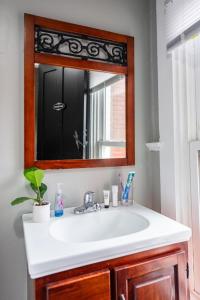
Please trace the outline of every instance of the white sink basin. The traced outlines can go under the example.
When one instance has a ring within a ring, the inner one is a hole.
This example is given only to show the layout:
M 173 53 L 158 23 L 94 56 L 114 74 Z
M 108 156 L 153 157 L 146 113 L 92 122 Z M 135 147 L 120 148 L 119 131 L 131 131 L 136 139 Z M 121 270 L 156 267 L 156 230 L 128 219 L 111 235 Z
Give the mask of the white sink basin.
M 82 215 L 73 215 L 73 208 L 65 209 L 63 217 L 59 218 L 52 217 L 50 221 L 46 223 L 33 223 L 32 218 L 32 214 L 27 214 L 23 216 L 23 224 L 28 265 L 29 272 L 32 279 L 75 268 L 106 260 L 112 259 L 176 243 L 187 241 L 191 235 L 191 230 L 184 226 L 151 210 L 136 204 L 132 206 L 126 207 L 124 206 L 115 208 L 103 209 L 99 212 L 95 212 Z
M 123 211 L 115 210 L 109 211 L 103 210 L 99 212 L 94 212 L 81 215 L 71 216 L 67 218 L 60 219 L 51 224 L 49 231 L 51 236 L 55 239 L 63 242 L 70 243 L 82 243 L 93 242 L 111 239 L 128 235 L 138 232 L 143 230 L 149 226 L 149 221 L 145 218 L 131 211 Z

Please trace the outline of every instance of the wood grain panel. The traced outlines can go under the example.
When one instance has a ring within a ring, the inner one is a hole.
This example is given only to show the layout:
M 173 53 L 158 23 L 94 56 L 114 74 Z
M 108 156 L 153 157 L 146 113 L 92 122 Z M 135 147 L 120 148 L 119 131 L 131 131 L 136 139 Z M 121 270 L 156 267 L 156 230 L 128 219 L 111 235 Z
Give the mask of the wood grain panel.
M 156 272 L 152 273 L 148 276 L 142 277 L 137 280 L 130 280 L 128 284 L 128 291 L 129 295 L 128 299 L 139 299 L 170 300 L 175 300 L 175 296 L 174 275 L 172 267 L 171 269 L 165 270 L 161 272 Z
M 34 134 L 35 126 L 35 92 L 34 85 L 35 87 L 34 76 L 34 17 L 25 15 L 24 22 L 25 28 L 24 37 L 25 41 L 24 56 L 24 99 L 25 97 L 24 106 L 24 154 L 25 168 L 33 166 L 34 157 L 35 141 L 35 132 Z
M 46 288 L 47 290 L 47 300 L 86 300 L 90 299 L 91 300 L 110 300 L 110 270 L 103 270 L 95 273 L 87 274 L 80 276 L 53 283 L 48 284 Z
M 111 64 L 100 62 L 83 60 L 66 57 L 40 53 L 35 53 L 35 62 L 38 63 L 51 65 L 69 67 L 83 70 L 98 71 L 107 72 L 117 74 L 127 74 L 127 67 L 118 65 Z
M 89 27 L 81 25 L 75 24 L 70 23 L 42 17 L 38 16 L 34 16 L 35 22 L 38 25 L 44 28 L 51 29 L 63 32 L 70 33 L 78 33 L 90 36 L 90 37 L 94 37 L 104 39 L 110 40 L 110 41 L 126 43 L 128 38 L 128 36 L 116 33 L 103 30 Z M 33 17 L 32 15 L 29 16 Z
M 127 160 L 126 158 L 122 159 L 118 158 L 120 159 L 90 159 L 80 160 L 76 159 L 72 160 L 52 160 L 54 161 L 48 160 L 42 160 L 34 161 L 34 166 L 44 169 L 53 168 L 51 169 L 56 169 L 75 168 L 84 168 L 103 167 L 122 166 L 126 166 L 127 164 Z
M 128 59 L 128 67 L 127 86 L 127 90 L 126 88 L 127 95 L 126 100 L 127 98 L 126 113 L 126 129 L 127 155 L 128 165 L 134 165 L 135 163 L 135 117 L 134 92 L 135 87 L 134 86 L 134 38 L 130 37 L 129 36 L 127 45 L 128 53 L 127 51 Z
M 135 286 L 135 292 L 134 290 L 135 299 L 146 299 L 163 300 L 174 299 L 172 284 L 170 276 L 166 276 L 158 279 L 153 280 L 145 282 L 145 283 L 138 285 Z M 131 299 L 131 296 L 128 297 Z

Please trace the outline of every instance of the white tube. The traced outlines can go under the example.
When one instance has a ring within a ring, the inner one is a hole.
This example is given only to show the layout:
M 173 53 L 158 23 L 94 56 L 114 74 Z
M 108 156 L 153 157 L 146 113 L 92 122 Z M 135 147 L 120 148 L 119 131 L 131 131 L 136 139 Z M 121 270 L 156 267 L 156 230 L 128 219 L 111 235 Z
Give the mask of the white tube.
M 118 185 L 112 185 L 112 203 L 113 207 L 117 207 L 118 205 Z

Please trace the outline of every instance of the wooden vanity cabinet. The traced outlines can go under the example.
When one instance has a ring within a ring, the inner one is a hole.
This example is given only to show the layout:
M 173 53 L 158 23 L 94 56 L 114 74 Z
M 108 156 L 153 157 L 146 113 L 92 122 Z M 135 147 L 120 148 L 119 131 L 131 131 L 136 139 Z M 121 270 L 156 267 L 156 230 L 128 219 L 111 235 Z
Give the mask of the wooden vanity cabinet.
M 189 300 L 187 273 L 187 243 L 180 243 L 143 252 L 94 264 L 62 272 L 42 277 L 35 280 L 35 299 L 38 300 Z

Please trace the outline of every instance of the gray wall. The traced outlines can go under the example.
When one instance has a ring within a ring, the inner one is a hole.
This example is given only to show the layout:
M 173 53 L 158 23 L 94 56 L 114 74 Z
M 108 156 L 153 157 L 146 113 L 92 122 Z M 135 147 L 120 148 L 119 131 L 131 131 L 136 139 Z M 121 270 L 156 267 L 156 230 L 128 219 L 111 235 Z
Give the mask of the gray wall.
M 152 128 L 151 140 L 148 142 L 158 142 L 160 139 L 159 129 L 158 98 L 158 85 L 157 54 L 157 35 L 156 12 L 156 1 L 150 0 L 149 2 L 150 24 L 150 69 L 151 91 L 151 95 L 150 99 L 151 103 L 151 119 L 152 125 L 151 130 Z M 151 181 L 152 187 L 152 208 L 159 212 L 161 211 L 160 194 L 160 152 L 154 152 L 148 152 L 148 159 L 149 173 Z
M 144 144 L 153 139 L 151 108 L 150 51 L 150 41 L 149 0 L 143 0 L 36 0 L 32 1 L 22 0 L 1 0 L 0 7 L 0 101 L 1 105 L 0 112 L 0 300 L 27 300 L 27 274 L 23 235 L 21 221 L 21 215 L 25 212 L 31 211 L 31 205 L 27 204 L 17 207 L 11 207 L 9 203 L 16 196 L 24 195 L 29 192 L 22 177 L 23 163 L 23 13 L 25 12 L 103 29 L 135 36 L 135 67 L 136 129 L 136 164 L 134 168 L 137 174 L 135 182 L 135 201 L 150 207 L 152 206 L 153 189 L 151 161 Z M 125 167 L 121 168 L 108 168 L 54 171 L 47 171 L 46 182 L 49 186 L 48 197 L 50 201 L 54 202 L 55 184 L 60 181 L 64 183 L 65 206 L 77 205 L 81 203 L 84 192 L 88 189 L 94 190 L 100 198 L 102 188 L 108 187 L 117 181 L 117 174 L 121 171 L 125 179 L 128 172 L 133 167 Z

